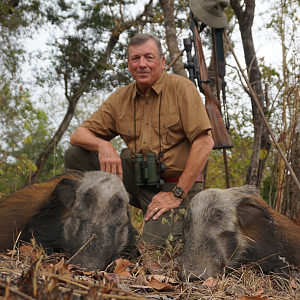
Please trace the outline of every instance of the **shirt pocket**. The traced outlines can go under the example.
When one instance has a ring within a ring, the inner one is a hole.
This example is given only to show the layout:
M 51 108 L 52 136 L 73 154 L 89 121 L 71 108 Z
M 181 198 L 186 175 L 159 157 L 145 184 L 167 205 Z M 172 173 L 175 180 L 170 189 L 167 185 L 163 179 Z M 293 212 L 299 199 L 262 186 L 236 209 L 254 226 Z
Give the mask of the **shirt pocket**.
M 136 141 L 138 141 L 140 137 L 141 133 L 141 120 L 137 120 L 136 122 L 133 121 L 129 120 L 125 120 L 123 121 L 119 121 L 116 123 L 116 127 L 117 131 L 129 148 L 133 143 L 134 145 L 134 139 L 136 136 Z M 135 127 L 135 122 L 136 124 L 136 126 Z
M 157 116 L 152 118 L 152 125 L 154 129 L 155 134 L 159 135 L 160 134 L 161 135 L 163 144 L 171 145 L 176 144 L 182 140 L 185 137 L 183 128 L 181 120 L 179 114 L 170 114 L 166 115 L 161 115 L 160 118 L 160 123 L 159 121 L 159 117 Z M 159 123 L 160 125 L 160 130 L 159 127 Z

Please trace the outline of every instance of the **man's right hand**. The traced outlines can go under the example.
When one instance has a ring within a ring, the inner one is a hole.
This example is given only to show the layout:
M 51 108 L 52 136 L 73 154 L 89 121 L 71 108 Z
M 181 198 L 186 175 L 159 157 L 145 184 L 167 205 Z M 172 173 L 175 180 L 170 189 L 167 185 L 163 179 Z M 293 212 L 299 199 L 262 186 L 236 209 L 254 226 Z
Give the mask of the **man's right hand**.
M 71 145 L 76 145 L 81 147 L 89 151 L 93 151 L 98 152 L 98 157 L 100 165 L 101 170 L 115 174 L 119 176 L 123 181 L 123 172 L 122 168 L 121 159 L 115 149 L 111 143 L 107 141 L 95 136 L 92 132 L 85 128 L 80 127 L 71 135 L 70 140 Z
M 112 173 L 118 175 L 123 181 L 123 172 L 122 168 L 121 159 L 115 149 L 111 143 L 103 140 L 101 143 L 101 147 L 98 150 L 98 156 L 101 170 L 104 171 Z

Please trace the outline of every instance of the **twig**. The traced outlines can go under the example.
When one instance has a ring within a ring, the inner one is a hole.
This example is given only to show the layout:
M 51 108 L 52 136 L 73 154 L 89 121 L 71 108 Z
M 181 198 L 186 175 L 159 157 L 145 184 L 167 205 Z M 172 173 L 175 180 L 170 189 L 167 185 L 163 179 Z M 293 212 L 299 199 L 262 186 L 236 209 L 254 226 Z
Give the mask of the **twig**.
M 100 292 L 96 293 L 101 296 L 103 298 L 114 299 L 131 300 L 147 300 L 145 297 L 132 295 L 128 296 L 120 295 L 108 294 Z M 80 295 L 87 295 L 88 293 L 88 291 L 84 291 L 76 290 L 70 288 L 62 287 L 58 287 L 59 290 L 66 292 L 72 291 Z M 122 290 L 118 290 L 121 292 L 122 292 Z
M 36 299 L 22 292 L 11 287 L 9 287 L 9 291 L 17 295 L 29 300 L 36 300 Z M 5 285 L 1 283 L 0 282 L 0 287 L 4 289 L 6 288 L 6 285 Z
M 11 256 L 11 259 L 13 259 L 14 251 L 16 249 L 16 245 L 19 239 L 22 232 L 23 231 L 20 231 L 16 240 L 14 244 Z
M 70 263 L 70 261 L 74 259 L 89 243 L 93 240 L 97 238 L 97 236 L 98 235 L 94 234 L 93 235 L 79 250 L 65 263 Z
M 185 50 L 184 48 L 182 51 L 181 49 L 180 53 L 179 51 L 175 57 L 168 66 L 165 70 L 168 71 L 175 63 L 178 59 L 183 53 Z

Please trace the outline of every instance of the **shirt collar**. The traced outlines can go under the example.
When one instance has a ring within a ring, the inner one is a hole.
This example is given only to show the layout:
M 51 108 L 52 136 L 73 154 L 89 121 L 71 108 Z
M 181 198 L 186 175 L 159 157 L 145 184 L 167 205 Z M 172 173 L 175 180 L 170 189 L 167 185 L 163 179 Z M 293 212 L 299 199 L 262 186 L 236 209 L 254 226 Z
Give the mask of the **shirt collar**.
M 167 73 L 164 69 L 160 77 L 150 88 L 151 89 L 158 95 L 160 94 L 163 88 L 166 76 L 167 76 Z M 136 96 L 137 94 L 141 94 L 138 90 L 136 82 L 134 84 L 133 95 Z
M 167 76 L 167 73 L 164 69 L 160 77 L 151 87 L 157 94 L 160 94 L 163 88 L 166 76 Z

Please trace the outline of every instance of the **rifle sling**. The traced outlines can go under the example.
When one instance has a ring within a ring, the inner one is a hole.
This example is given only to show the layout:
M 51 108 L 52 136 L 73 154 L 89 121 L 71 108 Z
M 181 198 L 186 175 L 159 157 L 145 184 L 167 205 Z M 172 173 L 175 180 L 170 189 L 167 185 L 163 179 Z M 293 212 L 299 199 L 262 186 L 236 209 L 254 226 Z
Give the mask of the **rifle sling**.
M 223 79 L 225 75 L 225 63 L 223 45 L 223 29 L 217 28 L 215 30 L 215 38 L 217 55 L 218 65 L 219 77 Z
M 225 62 L 223 46 L 223 28 L 216 28 L 215 31 L 216 54 L 217 55 L 218 67 L 218 74 L 222 81 L 222 93 L 223 103 L 225 111 L 226 111 L 225 106 L 226 108 L 226 91 L 225 86 L 226 88 L 226 82 L 224 78 L 225 76 Z M 227 129 L 228 131 L 229 129 L 229 122 L 225 112 L 225 125 Z

